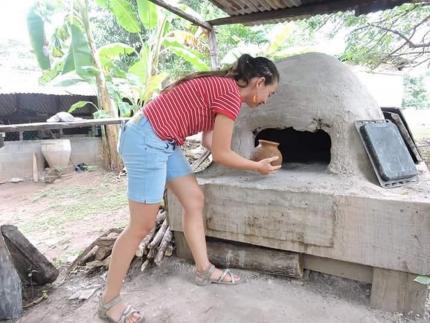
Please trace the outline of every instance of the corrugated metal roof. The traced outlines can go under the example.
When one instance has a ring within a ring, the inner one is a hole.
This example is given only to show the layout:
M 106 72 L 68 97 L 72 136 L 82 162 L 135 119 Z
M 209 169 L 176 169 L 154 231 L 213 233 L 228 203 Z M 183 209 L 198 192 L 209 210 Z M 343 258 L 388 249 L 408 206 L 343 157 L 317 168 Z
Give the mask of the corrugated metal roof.
M 41 94 L 48 95 L 71 96 L 97 96 L 97 92 L 96 88 L 87 84 L 79 84 L 68 86 L 63 87 L 51 86 L 28 86 L 16 84 L 17 85 L 6 87 L 0 87 L 0 95 L 11 94 Z
M 252 25 L 266 23 L 272 23 L 302 19 L 315 15 L 351 10 L 356 10 L 356 14 L 362 14 L 380 10 L 389 9 L 402 4 L 414 1 L 390 0 L 353 0 L 349 1 L 341 0 L 209 0 L 215 5 L 225 12 L 229 17 L 238 16 L 255 15 L 259 13 L 265 13 L 266 15 L 270 12 L 279 15 L 271 19 L 266 16 L 264 21 L 260 20 L 242 22 L 243 24 Z M 287 17 L 279 17 L 280 12 L 286 13 L 291 12 Z M 216 25 L 219 18 L 208 22 Z

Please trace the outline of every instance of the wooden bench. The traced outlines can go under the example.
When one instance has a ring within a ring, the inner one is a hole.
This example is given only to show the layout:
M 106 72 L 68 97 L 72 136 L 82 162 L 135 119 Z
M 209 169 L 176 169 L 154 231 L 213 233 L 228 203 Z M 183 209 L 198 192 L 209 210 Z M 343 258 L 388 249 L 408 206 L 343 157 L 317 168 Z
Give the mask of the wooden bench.
M 87 119 L 79 120 L 71 122 L 46 122 L 34 123 L 18 124 L 0 125 L 0 133 L 15 132 L 19 132 L 19 136 L 20 140 L 23 140 L 23 133 L 27 131 L 43 130 L 64 129 L 69 128 L 92 127 L 102 125 L 107 125 L 120 124 L 129 120 L 129 118 L 107 118 L 105 119 Z

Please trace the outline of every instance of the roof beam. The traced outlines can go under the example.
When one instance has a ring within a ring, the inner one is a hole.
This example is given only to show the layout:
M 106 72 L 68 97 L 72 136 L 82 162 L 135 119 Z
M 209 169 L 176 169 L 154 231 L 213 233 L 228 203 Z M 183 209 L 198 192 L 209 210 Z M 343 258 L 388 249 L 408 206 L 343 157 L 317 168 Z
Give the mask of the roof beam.
M 220 18 L 208 21 L 208 23 L 214 26 L 217 25 L 234 24 L 243 23 L 241 24 L 252 23 L 268 20 L 298 17 L 306 17 L 314 15 L 334 13 L 335 12 L 349 10 L 366 11 L 365 8 L 369 7 L 373 10 L 389 9 L 406 2 L 410 2 L 412 1 L 398 0 L 382 0 L 378 1 L 374 0 L 349 1 L 343 0 L 337 0 L 339 1 L 334 1 L 304 5 L 298 7 L 294 7 L 275 10 L 262 12 L 258 12 L 249 14 L 232 16 L 228 17 Z
M 151 2 L 162 7 L 171 12 L 189 21 L 194 24 L 206 29 L 210 31 L 213 28 L 212 25 L 207 22 L 194 17 L 180 9 L 169 4 L 162 0 L 148 0 Z

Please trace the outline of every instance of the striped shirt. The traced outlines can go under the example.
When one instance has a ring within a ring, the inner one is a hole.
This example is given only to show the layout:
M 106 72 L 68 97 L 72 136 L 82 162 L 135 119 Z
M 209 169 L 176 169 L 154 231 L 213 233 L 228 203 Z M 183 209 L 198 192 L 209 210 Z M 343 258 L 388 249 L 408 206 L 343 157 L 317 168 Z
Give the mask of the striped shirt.
M 143 109 L 143 113 L 148 119 L 157 135 L 164 140 L 173 140 L 179 145 L 184 144 L 186 137 L 202 131 L 208 131 L 213 129 L 216 114 L 221 113 L 234 121 L 239 114 L 241 103 L 239 88 L 235 80 L 227 77 L 209 76 L 189 80 L 184 82 L 161 94 L 153 100 L 148 103 Z

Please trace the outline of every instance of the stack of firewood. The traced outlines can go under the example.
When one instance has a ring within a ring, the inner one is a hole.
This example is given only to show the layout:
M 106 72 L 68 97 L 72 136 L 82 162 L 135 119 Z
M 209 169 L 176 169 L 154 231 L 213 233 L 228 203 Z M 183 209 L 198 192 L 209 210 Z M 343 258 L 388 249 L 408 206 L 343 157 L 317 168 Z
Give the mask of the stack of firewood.
M 151 231 L 140 243 L 136 252 L 136 257 L 142 262 L 141 269 L 143 272 L 149 264 L 153 263 L 159 266 L 165 256 L 171 256 L 174 248 L 172 238 L 172 233 L 168 224 L 166 210 L 160 209 L 157 215 L 155 227 Z M 113 246 L 115 242 L 122 230 L 114 228 L 108 231 L 99 237 L 78 256 L 69 267 L 68 273 L 78 270 L 83 270 L 89 274 L 101 269 L 107 269 L 109 266 Z
M 172 231 L 171 231 L 167 221 L 167 214 L 165 210 L 160 210 L 157 216 L 156 221 L 156 225 L 146 237 L 140 243 L 136 252 L 136 257 L 141 258 L 142 260 L 141 271 L 144 271 L 151 262 L 159 266 L 163 260 L 164 256 L 171 256 L 174 248 L 172 239 L 173 237 Z

